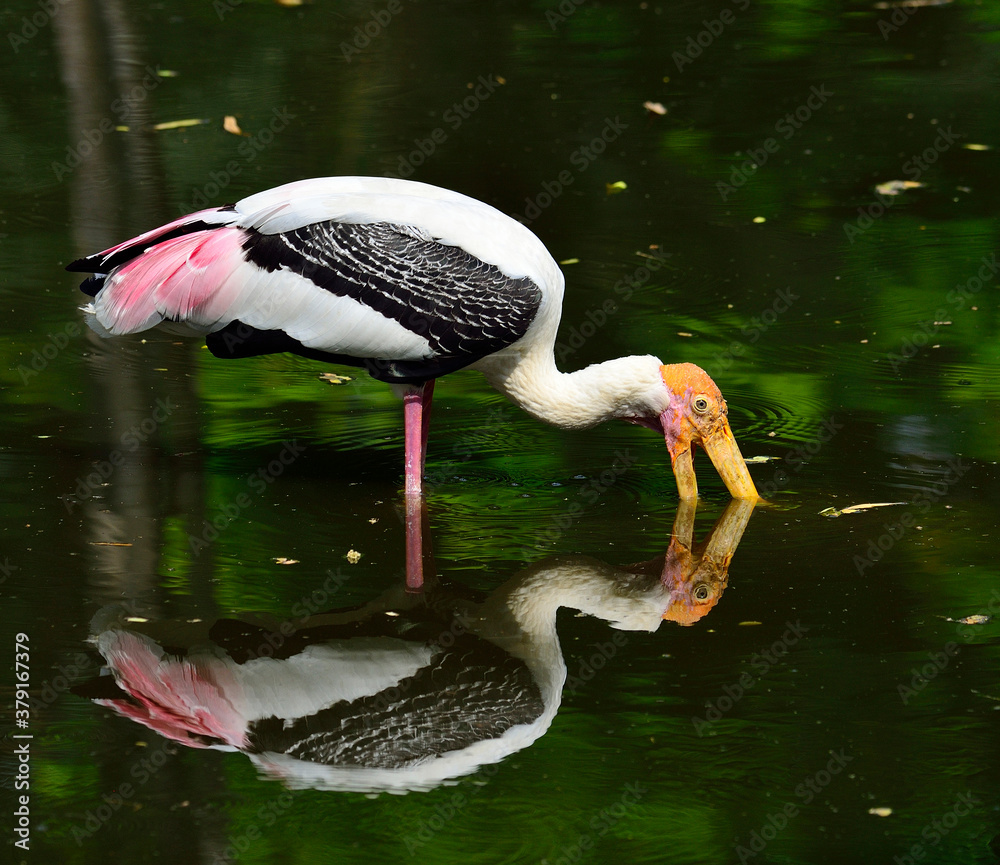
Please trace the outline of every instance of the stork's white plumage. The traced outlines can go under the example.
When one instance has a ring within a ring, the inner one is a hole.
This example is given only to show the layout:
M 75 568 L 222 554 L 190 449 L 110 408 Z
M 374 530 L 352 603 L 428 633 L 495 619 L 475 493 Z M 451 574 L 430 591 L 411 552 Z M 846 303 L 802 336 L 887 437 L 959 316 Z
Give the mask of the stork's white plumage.
M 197 212 L 69 265 L 68 270 L 96 273 L 81 286 L 95 300 L 87 308 L 91 325 L 104 337 L 139 332 L 167 321 L 204 335 L 213 354 L 231 359 L 287 350 L 310 358 L 361 366 L 377 379 L 397 386 L 404 394 L 407 493 L 420 493 L 432 388 L 435 378 L 466 366 L 482 371 L 492 385 L 536 418 L 564 428 L 585 428 L 615 417 L 655 429 L 666 437 L 681 498 L 696 498 L 697 487 L 691 459 L 693 442 L 706 449 L 734 498 L 758 498 L 726 419 L 726 402 L 710 377 L 693 364 L 664 365 L 654 356 L 622 357 L 567 374 L 557 370 L 553 354 L 564 289 L 564 276 L 539 239 L 523 225 L 483 203 L 454 192 L 416 182 L 384 178 L 342 177 L 299 181 L 247 197 L 236 204 Z

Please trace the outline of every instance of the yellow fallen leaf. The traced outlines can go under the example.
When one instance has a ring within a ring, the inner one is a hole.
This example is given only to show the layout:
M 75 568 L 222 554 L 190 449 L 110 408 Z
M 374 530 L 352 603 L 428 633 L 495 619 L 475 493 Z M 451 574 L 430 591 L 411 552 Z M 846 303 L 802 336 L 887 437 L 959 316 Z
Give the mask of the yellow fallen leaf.
M 606 184 L 606 191 L 608 195 L 612 195 L 617 194 L 627 189 L 627 184 L 623 181 L 618 181 L 616 182 Z
M 974 614 L 960 619 L 956 619 L 945 616 L 939 616 L 939 618 L 949 622 L 970 625 L 980 625 L 988 623 L 992 617 L 988 615 Z
M 874 807 L 867 810 L 870 815 L 882 817 L 888 817 L 893 813 L 893 809 L 889 807 Z
M 754 620 L 749 620 L 745 621 L 742 621 L 737 624 L 740 626 L 758 626 L 763 624 L 762 622 Z
M 682 337 L 688 338 L 692 338 L 693 337 L 693 333 L 687 332 L 677 332 L 677 336 Z
M 285 7 L 297 7 L 303 5 L 303 0 L 275 0 L 276 3 Z
M 170 130 L 180 128 L 184 128 L 203 124 L 208 121 L 198 118 L 188 119 L 164 122 L 153 125 L 153 129 L 159 131 Z
M 569 265 L 576 264 L 580 262 L 580 258 L 569 258 L 559 262 L 560 265 Z
M 914 181 L 908 181 L 893 180 L 878 184 L 875 188 L 876 192 L 882 195 L 887 195 L 894 196 L 899 194 L 904 190 L 924 187 L 925 184 Z
M 667 109 L 662 104 L 658 102 L 647 101 L 643 103 L 643 107 L 652 114 L 663 115 L 667 114 Z
M 987 151 L 993 149 L 990 145 L 974 143 L 966 143 L 962 145 L 964 149 L 976 151 Z
M 779 460 L 781 458 L 777 456 L 769 456 L 759 455 L 744 459 L 746 464 L 750 465 L 767 463 L 773 461 Z
M 987 694 L 985 694 L 975 689 L 970 689 L 970 692 L 986 699 L 992 700 L 1000 703 L 1000 698 Z
M 319 374 L 318 378 L 332 385 L 342 385 L 353 380 L 352 377 L 329 372 Z
M 299 563 L 300 561 L 292 558 L 282 557 L 278 557 L 274 560 L 276 564 L 283 565 L 291 565 Z
M 174 70 L 166 69 L 161 69 L 157 68 L 156 73 L 158 77 L 165 78 L 173 78 L 178 76 L 178 72 Z
M 245 134 L 241 129 L 235 116 L 231 115 L 225 115 L 224 120 L 223 127 L 225 131 L 235 135 L 241 136 Z
M 765 222 L 766 222 L 766 218 L 762 216 L 758 216 L 753 218 L 753 223 L 757 224 L 761 224 Z
M 849 506 L 839 510 L 833 507 L 827 508 L 818 513 L 821 515 L 831 517 L 838 517 L 845 514 L 849 514 L 863 511 L 874 508 L 908 504 L 905 502 L 883 502 L 881 503 L 865 503 Z

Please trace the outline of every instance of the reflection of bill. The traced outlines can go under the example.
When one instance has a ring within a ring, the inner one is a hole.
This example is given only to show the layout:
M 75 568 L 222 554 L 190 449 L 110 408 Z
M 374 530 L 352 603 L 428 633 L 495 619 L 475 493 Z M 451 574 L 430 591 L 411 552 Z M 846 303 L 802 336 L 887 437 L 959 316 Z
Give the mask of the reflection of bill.
M 668 552 L 653 562 L 624 569 L 585 557 L 550 557 L 524 570 L 481 601 L 470 600 L 467 591 L 430 583 L 421 594 L 394 588 L 362 607 L 310 616 L 289 635 L 288 623 L 257 616 L 202 622 L 128 621 L 117 607 L 95 618 L 93 640 L 111 672 L 86 684 L 76 691 L 186 746 L 243 751 L 268 775 L 294 787 L 365 791 L 430 789 L 449 779 L 472 773 L 534 743 L 548 728 L 561 702 L 567 672 L 556 630 L 556 611 L 565 606 L 602 619 L 617 630 L 655 631 L 665 618 L 688 625 L 705 615 L 718 600 L 727 581 L 727 569 L 753 508 L 751 501 L 732 501 L 704 545 L 692 545 L 694 506 L 682 502 Z
M 669 604 L 661 616 L 682 625 L 691 625 L 706 615 L 718 602 L 728 582 L 728 568 L 753 510 L 753 505 L 745 500 L 733 500 L 719 519 L 707 539 L 699 545 L 693 542 L 695 507 L 682 501 L 675 519 L 670 545 L 663 557 L 649 562 L 630 566 L 626 569 L 641 574 L 659 573 L 661 584 L 669 593 Z

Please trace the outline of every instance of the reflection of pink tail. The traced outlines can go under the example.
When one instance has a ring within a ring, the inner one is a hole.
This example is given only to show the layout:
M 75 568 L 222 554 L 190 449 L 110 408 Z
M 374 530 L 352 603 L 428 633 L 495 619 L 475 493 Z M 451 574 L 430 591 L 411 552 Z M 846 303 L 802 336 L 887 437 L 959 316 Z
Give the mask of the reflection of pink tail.
M 242 698 L 242 690 L 229 668 L 231 661 L 204 655 L 194 660 L 175 658 L 165 654 L 153 641 L 139 634 L 114 630 L 105 632 L 98 637 L 98 647 L 112 671 L 119 686 L 131 696 L 135 702 L 123 700 L 102 700 L 96 701 L 168 738 L 193 747 L 208 747 L 201 739 L 206 738 L 237 748 L 245 747 L 246 721 L 231 700 Z

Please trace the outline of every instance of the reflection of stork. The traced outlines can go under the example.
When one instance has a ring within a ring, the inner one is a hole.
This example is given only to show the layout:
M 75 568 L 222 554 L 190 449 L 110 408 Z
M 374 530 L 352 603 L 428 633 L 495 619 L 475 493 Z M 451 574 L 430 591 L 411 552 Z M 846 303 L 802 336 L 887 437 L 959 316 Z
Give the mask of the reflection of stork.
M 394 589 L 363 607 L 285 623 L 249 617 L 205 623 L 135 623 L 105 612 L 95 624 L 94 641 L 111 671 L 77 691 L 185 745 L 245 751 L 264 773 L 292 786 L 361 791 L 430 789 L 449 779 L 468 774 L 530 745 L 547 730 L 560 704 L 567 673 L 556 631 L 556 613 L 561 606 L 577 609 L 622 630 L 655 631 L 665 617 L 690 625 L 716 604 L 727 581 L 727 570 L 754 504 L 732 501 L 699 554 L 692 553 L 693 506 L 683 504 L 669 551 L 659 560 L 628 570 L 583 557 L 552 557 L 524 570 L 478 603 L 436 585 L 419 595 Z
M 433 383 L 437 377 L 465 367 L 480 369 L 497 389 L 538 419 L 569 429 L 584 429 L 615 417 L 650 427 L 666 438 L 681 498 L 697 498 L 691 445 L 700 445 L 710 457 L 734 498 L 758 499 L 756 491 L 728 425 L 726 403 L 711 377 L 693 364 L 664 365 L 652 355 L 618 358 L 568 374 L 557 370 L 552 352 L 561 313 L 564 278 L 542 243 L 527 228 L 484 203 L 450 191 L 411 181 L 385 178 L 342 177 L 300 181 L 250 196 L 236 204 L 199 211 L 68 265 L 68 270 L 96 273 L 81 286 L 95 298 L 89 308 L 91 325 L 104 336 L 141 332 L 163 322 L 180 323 L 204 335 L 213 354 L 231 359 L 286 351 L 325 361 L 358 365 L 404 394 L 406 492 L 420 493 Z

